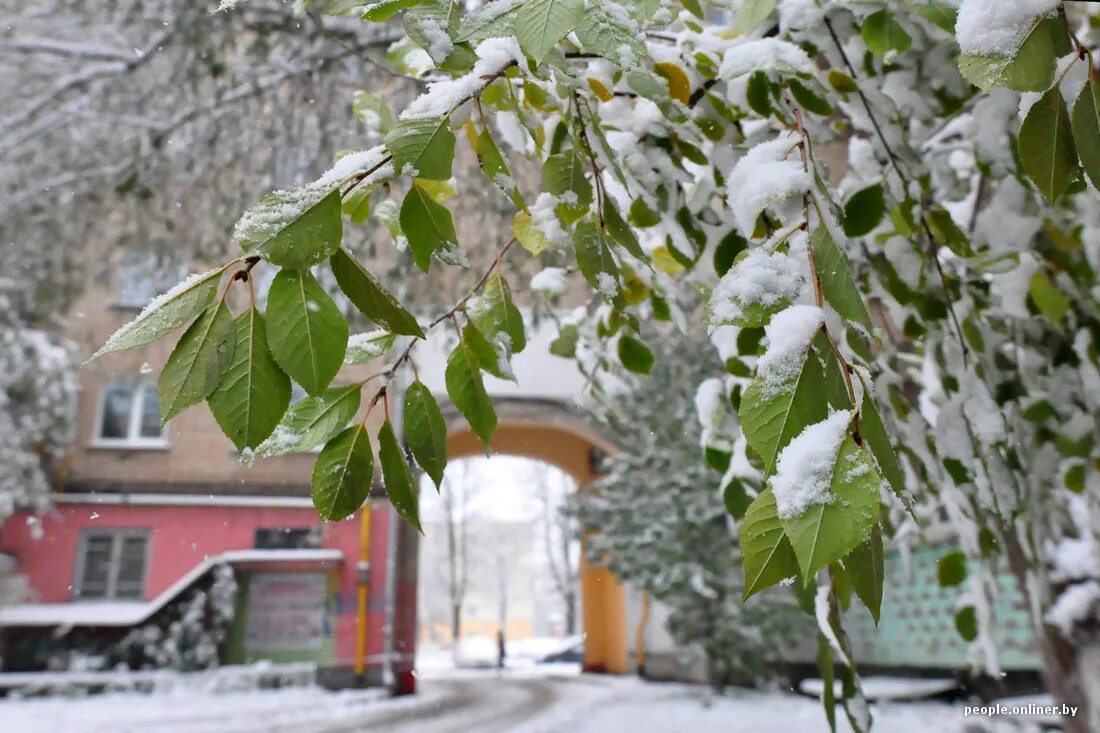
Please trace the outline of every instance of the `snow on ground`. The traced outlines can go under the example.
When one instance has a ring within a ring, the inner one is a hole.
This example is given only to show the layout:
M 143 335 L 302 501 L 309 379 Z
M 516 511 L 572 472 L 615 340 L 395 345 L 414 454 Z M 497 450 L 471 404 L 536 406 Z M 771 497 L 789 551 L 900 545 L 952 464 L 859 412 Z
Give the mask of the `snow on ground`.
M 631 677 L 581 675 L 573 665 L 527 665 L 502 673 L 492 670 L 435 671 L 422 675 L 420 695 L 390 700 L 379 690 L 328 692 L 312 687 L 215 694 L 197 692 L 151 695 L 121 693 L 79 698 L 41 698 L 0 702 L 0 730 L 24 733 L 356 733 L 365 730 L 393 733 L 558 733 L 566 729 L 570 733 L 812 733 L 828 731 L 819 702 L 789 693 L 739 690 L 717 697 L 704 687 L 675 683 L 650 683 Z M 973 730 L 1022 733 L 1024 729 L 992 726 L 988 718 L 963 718 L 962 706 L 936 702 L 904 703 L 872 704 L 876 720 L 875 733 L 962 733 L 964 723 L 987 726 Z M 849 733 L 851 728 L 841 719 L 837 730 Z

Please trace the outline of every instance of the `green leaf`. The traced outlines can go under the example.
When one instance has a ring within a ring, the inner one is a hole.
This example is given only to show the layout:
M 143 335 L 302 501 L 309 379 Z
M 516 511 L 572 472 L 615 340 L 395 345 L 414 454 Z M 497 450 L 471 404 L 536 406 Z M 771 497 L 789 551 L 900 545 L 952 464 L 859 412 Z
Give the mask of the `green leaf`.
M 417 490 L 404 451 L 398 441 L 390 420 L 385 420 L 378 434 L 380 460 L 385 488 L 391 504 L 401 518 L 423 533 L 419 515 Z
M 778 517 L 776 503 L 772 490 L 768 488 L 758 495 L 746 512 L 740 528 L 740 544 L 745 577 L 745 588 L 743 600 L 785 579 L 798 575 L 799 567 L 793 550 L 784 532 L 783 526 Z
M 383 0 L 367 5 L 361 19 L 373 22 L 383 22 L 391 18 L 400 11 L 420 5 L 430 1 L 428 0 Z
M 584 211 L 592 201 L 593 192 L 592 185 L 586 177 L 586 161 L 579 151 L 574 149 L 567 152 L 554 154 L 547 158 L 542 171 L 542 183 L 545 190 L 555 196 L 573 195 L 576 199 L 566 205 L 574 210 Z
M 723 489 L 723 502 L 728 513 L 735 519 L 742 519 L 754 499 L 748 495 L 742 482 L 734 476 Z M 728 467 L 728 453 L 727 456 L 727 469 Z
M 1055 323 L 1059 323 L 1070 310 L 1072 303 L 1067 296 L 1058 289 L 1045 272 L 1040 270 L 1033 275 L 1030 281 L 1028 292 L 1038 311 Z
M 307 397 L 291 405 L 285 416 L 270 437 L 257 448 L 257 453 L 264 456 L 271 456 L 308 451 L 329 440 L 337 433 L 344 429 L 354 417 L 359 408 L 361 397 L 361 384 L 328 389 L 322 395 Z
M 455 137 L 450 128 L 448 117 L 402 120 L 398 122 L 384 138 L 385 146 L 393 155 L 394 166 L 399 175 L 428 179 L 445 180 L 451 178 L 455 144 Z
M 327 443 L 317 459 L 312 476 L 311 493 L 313 503 L 320 517 L 328 521 L 339 521 L 348 517 L 361 507 L 369 494 L 373 478 L 374 464 L 369 437 L 364 425 L 361 423 L 345 429 Z
M 809 426 L 827 418 L 826 404 L 822 397 L 826 390 L 824 376 L 819 359 L 809 350 L 798 375 L 789 383 L 781 385 L 765 385 L 759 377 L 755 377 L 743 394 L 739 413 L 739 417 L 746 440 L 750 446 L 764 461 L 765 475 L 770 475 L 774 469 L 779 452 L 796 436 Z
M 639 39 L 638 28 L 633 18 L 624 18 L 622 13 L 609 10 L 605 2 L 593 2 L 588 5 L 576 28 L 576 34 L 585 50 L 603 57 L 621 68 L 634 68 L 646 55 L 645 44 Z
M 576 225 L 574 236 L 574 248 L 578 268 L 591 286 L 609 298 L 619 294 L 620 290 L 618 278 L 619 270 L 603 232 L 595 222 L 585 220 Z
M 827 99 L 805 85 L 797 79 L 792 78 L 787 81 L 788 88 L 798 104 L 807 111 L 820 115 L 827 116 L 833 114 L 833 108 Z
M 811 579 L 816 572 L 846 555 L 862 543 L 877 524 L 879 511 L 879 494 L 881 481 L 878 473 L 862 449 L 848 435 L 841 444 L 831 477 L 829 489 L 832 501 L 812 505 L 800 514 L 782 521 L 785 530 L 801 568 L 804 581 Z
M 646 262 L 650 259 L 642 249 L 638 240 L 631 227 L 622 217 L 613 203 L 609 199 L 605 199 L 603 213 L 607 233 L 611 239 L 622 247 L 632 256 L 642 262 Z
M 585 6 L 583 0 L 528 0 L 520 6 L 515 23 L 515 34 L 523 51 L 533 59 L 536 64 L 540 64 L 553 47 L 571 31 L 576 27 L 583 17 Z
M 526 205 L 515 180 L 511 175 L 507 165 L 501 153 L 495 143 L 487 127 L 481 132 L 476 141 L 476 153 L 485 176 L 507 194 L 519 209 L 526 210 Z
M 1074 493 L 1080 494 L 1084 492 L 1085 486 L 1086 470 L 1085 465 L 1079 463 L 1068 468 L 1063 477 L 1063 481 L 1067 489 Z
M 876 526 L 867 539 L 848 554 L 844 561 L 844 565 L 857 595 L 868 609 L 877 625 L 880 617 L 884 577 L 884 551 L 880 529 Z
M 238 449 L 255 448 L 271 434 L 287 410 L 291 395 L 291 381 L 273 359 L 268 348 L 263 317 L 253 306 L 235 318 L 235 342 L 232 362 L 216 390 L 207 398 L 211 411 L 222 430 Z
M 1040 192 L 1053 204 L 1074 180 L 1077 164 L 1077 154 L 1072 135 L 1070 118 L 1058 88 L 1052 88 L 1044 94 L 1042 98 L 1032 106 L 1021 126 L 1018 141 L 1019 154 L 1025 170 Z
M 287 268 L 307 268 L 326 260 L 341 244 L 343 226 L 340 193 L 335 189 L 318 198 L 318 191 L 308 187 L 296 190 L 278 191 L 267 195 L 241 218 L 234 231 L 234 239 L 246 254 L 260 256 L 274 265 Z
M 778 0 L 747 0 L 741 4 L 734 21 L 734 28 L 742 34 L 746 34 L 754 30 L 770 16 L 778 4 Z
M 859 430 L 869 451 L 875 460 L 879 469 L 896 495 L 912 510 L 911 501 L 906 491 L 905 482 L 905 475 L 898 461 L 895 449 L 878 411 L 869 385 L 865 384 L 863 401 L 860 410 Z
M 861 295 L 856 284 L 850 263 L 845 253 L 839 246 L 825 227 L 820 227 L 812 233 L 813 258 L 823 293 L 830 306 L 841 316 L 851 321 L 859 323 L 869 330 L 872 330 L 872 323 Z
M 767 75 L 764 71 L 757 70 L 750 75 L 746 89 L 746 100 L 753 111 L 763 117 L 769 117 L 772 113 L 771 95 L 770 91 L 771 85 Z
M 361 364 L 370 362 L 380 357 L 393 346 L 396 336 L 382 329 L 370 332 L 349 336 L 347 352 L 345 356 L 345 364 Z
M 215 390 L 228 368 L 233 355 L 235 336 L 233 316 L 222 301 L 196 319 L 184 333 L 170 355 L 158 381 L 158 399 L 160 404 L 162 425 L 188 407 L 204 400 Z
M 972 606 L 965 606 L 956 612 L 954 618 L 954 624 L 957 631 L 964 640 L 970 642 L 977 638 L 978 634 L 978 623 L 975 608 Z
M 343 364 L 348 340 L 348 324 L 343 315 L 313 275 L 307 270 L 282 269 L 275 277 L 270 288 L 267 301 L 268 341 L 271 354 L 280 367 L 311 395 L 319 395 L 326 389 Z
M 942 556 L 937 565 L 937 579 L 940 587 L 954 587 L 960 585 L 967 577 L 967 570 L 966 557 L 961 551 L 952 551 Z
M 653 353 L 645 343 L 625 333 L 619 339 L 617 349 L 619 360 L 627 370 L 641 374 L 649 374 L 652 370 L 655 360 Z
M 975 254 L 965 232 L 957 225 L 949 212 L 943 207 L 939 205 L 933 205 L 925 213 L 925 218 L 930 229 L 937 240 L 948 247 L 953 253 L 960 257 L 971 257 Z
M 1068 39 L 1057 19 L 1049 18 L 1037 21 L 1019 49 L 1010 55 L 978 55 L 962 54 L 959 59 L 959 70 L 965 78 L 987 94 L 995 87 L 1003 86 L 1016 91 L 1045 92 L 1053 83 L 1057 58 L 1069 52 Z
M 367 317 L 390 332 L 424 339 L 423 331 L 412 314 L 407 311 L 389 291 L 385 289 L 373 275 L 342 250 L 338 250 L 331 258 L 330 264 L 338 285 L 351 302 Z
M 466 418 L 474 432 L 482 441 L 488 449 L 497 422 L 497 418 L 491 401 L 485 389 L 476 357 L 466 343 L 460 343 L 449 356 L 445 372 L 445 382 L 448 395 L 455 406 Z
M 404 434 L 414 457 L 420 466 L 439 488 L 442 482 L 447 462 L 446 438 L 447 430 L 444 418 L 436 400 L 429 389 L 421 381 L 415 381 L 406 392 L 404 411 Z
M 462 331 L 462 340 L 470 347 L 470 351 L 475 357 L 480 368 L 495 377 L 507 380 L 515 381 L 515 377 L 510 364 L 510 351 L 505 343 L 500 343 L 496 345 L 488 340 L 484 334 L 472 322 L 468 322 Z
M 1095 187 L 1100 187 L 1100 80 L 1090 78 L 1074 105 L 1072 120 L 1072 127 L 1078 153 L 1085 171 Z
M 844 207 L 843 226 L 845 234 L 854 237 L 866 235 L 872 231 L 881 221 L 885 213 L 885 203 L 884 192 L 881 184 L 874 184 L 858 191 L 849 198 Z
M 876 12 L 866 17 L 860 27 L 861 34 L 868 48 L 879 57 L 884 57 L 891 49 L 899 54 L 903 53 L 911 47 L 912 39 L 909 35 L 894 18 L 889 11 L 884 9 Z
M 428 271 L 432 254 L 442 250 L 458 247 L 452 215 L 446 207 L 436 202 L 424 188 L 414 184 L 405 197 L 400 210 L 400 221 L 403 232 L 408 240 L 415 264 L 424 272 Z
M 138 316 L 117 330 L 88 361 L 94 360 L 106 353 L 123 350 L 150 343 L 192 320 L 204 311 L 214 299 L 223 270 L 219 268 L 186 279 L 149 303 Z
M 468 301 L 467 310 L 471 319 L 484 336 L 491 341 L 496 341 L 501 333 L 507 336 L 510 353 L 520 353 L 526 347 L 526 337 L 524 323 L 519 309 L 514 305 L 507 281 L 498 273 L 494 273 L 485 283 L 480 293 Z
M 957 9 L 937 2 L 925 2 L 921 0 L 914 2 L 907 2 L 906 6 L 909 11 L 918 15 L 948 33 L 954 35 L 957 17 Z

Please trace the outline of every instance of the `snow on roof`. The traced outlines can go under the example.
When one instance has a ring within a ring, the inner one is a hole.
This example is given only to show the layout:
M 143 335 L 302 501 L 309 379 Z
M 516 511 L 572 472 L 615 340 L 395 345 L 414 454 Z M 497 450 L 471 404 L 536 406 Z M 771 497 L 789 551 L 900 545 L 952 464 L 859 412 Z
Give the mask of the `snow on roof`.
M 127 627 L 142 623 L 176 597 L 210 569 L 220 563 L 239 564 L 270 562 L 338 562 L 344 560 L 342 551 L 334 549 L 283 549 L 271 550 L 249 549 L 228 551 L 217 555 L 208 556 L 155 598 L 149 601 L 80 601 L 68 603 L 34 604 L 19 604 L 0 608 L 0 626 L 96 626 Z

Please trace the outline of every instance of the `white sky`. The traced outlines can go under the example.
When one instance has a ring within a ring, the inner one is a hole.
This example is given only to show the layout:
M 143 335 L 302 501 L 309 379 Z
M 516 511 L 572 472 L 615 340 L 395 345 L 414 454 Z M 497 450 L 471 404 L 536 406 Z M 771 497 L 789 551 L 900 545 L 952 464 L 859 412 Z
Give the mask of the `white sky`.
M 550 472 L 546 479 L 552 482 L 556 494 L 573 491 L 573 481 L 558 468 L 544 462 L 523 457 L 499 454 L 488 458 L 480 456 L 458 459 L 449 463 L 445 474 L 444 487 L 448 481 L 461 481 L 472 491 L 469 506 L 471 513 L 479 518 L 501 521 L 517 521 L 528 520 L 538 515 L 540 507 L 536 486 L 542 472 Z M 430 522 L 440 517 L 441 500 L 431 479 L 424 475 L 421 486 L 421 515 Z

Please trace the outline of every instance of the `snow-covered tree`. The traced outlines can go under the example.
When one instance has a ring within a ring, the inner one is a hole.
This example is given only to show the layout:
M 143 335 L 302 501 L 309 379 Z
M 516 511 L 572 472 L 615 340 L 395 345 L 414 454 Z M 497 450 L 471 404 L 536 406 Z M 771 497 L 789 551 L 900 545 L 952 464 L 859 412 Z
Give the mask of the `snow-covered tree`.
M 666 328 L 661 336 L 649 340 L 657 358 L 648 377 L 632 376 L 625 388 L 600 400 L 594 412 L 598 423 L 621 449 L 604 461 L 602 477 L 578 494 L 573 504 L 587 541 L 587 551 L 593 562 L 606 562 L 618 577 L 668 605 L 668 629 L 675 641 L 686 649 L 702 650 L 710 683 L 717 687 L 758 682 L 767 676 L 789 637 L 798 613 L 789 594 L 764 594 L 742 603 L 745 587 L 735 526 L 724 503 L 721 488 L 722 472 L 702 461 L 702 431 L 695 407 L 695 385 L 720 368 L 713 350 L 703 337 L 686 338 Z
M 15 286 L 0 275 L 0 523 L 18 506 L 44 507 L 48 499 L 51 467 L 72 439 L 76 404 L 76 380 L 72 346 L 57 338 L 46 328 L 35 327 L 23 321 Z M 0 593 L 0 605 L 5 601 Z
M 725 367 L 701 396 L 725 392 L 736 412 L 705 412 L 711 461 L 729 466 L 722 483 L 732 505 L 746 508 L 739 532 L 747 595 L 790 578 L 814 602 L 826 678 L 841 676 L 843 707 L 853 728 L 866 732 L 871 723 L 839 617 L 838 578 L 878 617 L 885 536 L 912 537 L 933 521 L 948 521 L 969 560 L 971 592 L 957 625 L 975 644 L 975 664 L 991 673 L 999 669 L 990 638 L 993 563 L 1006 559 L 1028 598 L 1051 692 L 1083 713 L 1064 722 L 1075 733 L 1100 726 L 1097 660 L 1097 406 L 1100 132 L 1093 4 L 1068 0 L 746 0 L 703 4 L 700 0 L 497 0 L 469 10 L 449 0 L 385 0 L 365 6 L 331 5 L 377 27 L 405 29 L 387 55 L 394 68 L 431 80 L 426 90 L 393 114 L 382 144 L 350 153 L 310 184 L 275 191 L 243 215 L 233 233 L 240 255 L 175 287 L 105 343 L 104 352 L 144 344 L 189 323 L 159 382 L 167 417 L 204 400 L 238 449 L 253 448 L 279 427 L 302 449 L 323 443 L 313 481 L 314 502 L 325 519 L 345 518 L 364 501 L 374 458 L 367 419 L 352 422 L 365 388 L 385 419 L 376 439 L 384 482 L 397 511 L 418 526 L 411 468 L 387 416 L 392 375 L 411 366 L 416 341 L 441 324 L 460 335 L 446 366 L 447 394 L 487 445 L 497 422 L 480 373 L 510 377 L 509 359 L 526 347 L 524 324 L 502 266 L 521 249 L 556 269 L 529 282 L 540 295 L 571 289 L 570 268 L 586 281 L 589 306 L 563 323 L 554 351 L 576 356 L 594 392 L 610 393 L 616 368 L 648 373 L 654 361 L 642 323 L 669 319 L 684 333 L 702 325 L 688 316 L 679 281 L 708 297 L 708 325 Z M 344 244 L 342 214 L 359 217 L 369 204 L 424 274 L 463 265 L 467 249 L 490 260 L 470 294 L 421 322 Z M 498 244 L 459 239 L 447 199 L 456 148 L 475 151 L 486 178 L 516 210 L 514 236 Z M 380 382 L 328 389 L 346 351 L 348 325 L 312 271 L 328 266 L 339 289 L 363 314 L 397 337 Z M 405 398 L 405 435 L 416 463 L 439 483 L 445 461 L 443 418 L 429 390 L 414 378 Z M 265 310 L 228 311 L 225 289 L 250 286 L 255 267 L 279 269 Z M 542 169 L 537 185 L 513 174 L 524 157 Z M 312 395 L 288 412 L 291 379 Z M 831 684 L 826 684 L 825 715 L 835 724 Z

